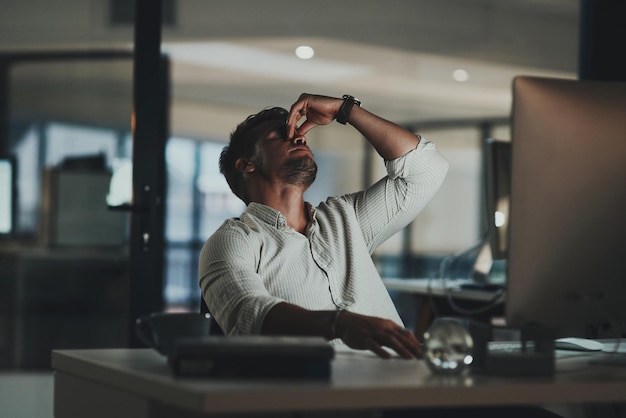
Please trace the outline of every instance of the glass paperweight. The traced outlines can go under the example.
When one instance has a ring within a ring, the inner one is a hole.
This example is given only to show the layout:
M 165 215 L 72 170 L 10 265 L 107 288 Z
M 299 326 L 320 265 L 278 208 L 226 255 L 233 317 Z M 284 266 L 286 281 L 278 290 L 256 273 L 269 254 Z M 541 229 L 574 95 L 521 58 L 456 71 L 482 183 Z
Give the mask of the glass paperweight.
M 463 326 L 459 320 L 452 318 L 439 318 L 434 321 L 424 335 L 425 351 L 425 359 L 431 371 L 438 374 L 459 375 L 464 373 L 473 360 L 472 354 L 473 346 L 473 340 L 468 330 Z

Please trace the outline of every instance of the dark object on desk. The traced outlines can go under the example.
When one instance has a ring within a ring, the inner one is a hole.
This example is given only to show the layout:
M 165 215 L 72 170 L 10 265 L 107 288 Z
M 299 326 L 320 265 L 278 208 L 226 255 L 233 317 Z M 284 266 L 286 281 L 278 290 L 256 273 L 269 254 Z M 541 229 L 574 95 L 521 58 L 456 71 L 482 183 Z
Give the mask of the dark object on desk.
M 467 290 L 472 290 L 488 292 L 495 292 L 500 291 L 504 289 L 504 285 L 502 284 L 491 283 L 471 282 L 460 284 L 460 289 Z
M 425 359 L 426 363 L 432 372 L 436 374 L 453 375 L 459 375 L 464 374 L 472 362 L 473 340 L 466 325 L 466 321 L 456 319 L 443 317 L 435 320 L 424 335 Z
M 555 352 L 554 337 L 555 333 L 554 329 L 538 326 L 528 326 L 519 330 L 520 336 L 519 340 L 510 342 L 509 348 L 502 344 L 498 348 L 493 340 L 494 329 L 491 325 L 475 322 L 470 322 L 470 332 L 474 341 L 474 354 L 473 371 L 483 374 L 513 376 L 552 376 L 555 371 Z
M 312 337 L 230 336 L 232 337 L 214 336 L 210 337 L 179 339 L 175 343 L 172 351 L 168 357 L 168 362 L 174 376 L 197 377 L 299 378 L 314 379 L 328 379 L 330 375 L 330 362 L 334 356 L 334 348 L 322 338 Z
M 168 356 L 175 341 L 180 338 L 200 337 L 209 336 L 212 323 L 211 318 L 209 314 L 196 313 L 155 313 L 138 318 L 135 324 L 135 331 L 137 336 L 146 346 L 154 349 L 163 355 Z

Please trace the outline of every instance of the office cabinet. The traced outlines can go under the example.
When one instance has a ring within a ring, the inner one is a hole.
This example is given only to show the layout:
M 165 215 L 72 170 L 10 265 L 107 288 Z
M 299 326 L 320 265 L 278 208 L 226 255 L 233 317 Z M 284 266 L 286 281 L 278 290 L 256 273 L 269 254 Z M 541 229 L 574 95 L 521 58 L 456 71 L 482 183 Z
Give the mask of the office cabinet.
M 128 256 L 116 252 L 93 249 L 26 249 L 0 252 L 0 369 L 44 369 L 50 367 L 50 350 L 58 348 L 126 347 L 128 335 L 129 278 L 128 273 Z

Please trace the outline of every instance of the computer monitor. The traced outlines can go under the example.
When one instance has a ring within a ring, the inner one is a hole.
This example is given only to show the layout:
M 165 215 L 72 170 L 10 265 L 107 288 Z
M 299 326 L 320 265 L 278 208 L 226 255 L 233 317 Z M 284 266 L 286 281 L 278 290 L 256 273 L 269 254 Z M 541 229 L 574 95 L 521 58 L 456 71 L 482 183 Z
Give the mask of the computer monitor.
M 0 158 L 0 238 L 9 237 L 13 236 L 15 228 L 15 207 L 16 209 L 15 194 L 16 177 L 15 166 L 15 160 L 11 158 Z
M 592 336 L 596 335 L 577 335 L 594 325 L 610 323 L 620 333 L 619 325 L 626 323 L 626 83 L 602 82 L 526 77 L 517 77 L 513 83 L 512 128 L 512 171 L 506 311 L 507 326 L 519 327 L 535 323 L 555 328 L 557 335 Z
M 485 156 L 484 175 L 485 180 L 484 184 L 486 200 L 487 220 L 487 237 L 491 254 L 493 260 L 506 260 L 508 256 L 508 235 L 510 192 L 511 160 L 511 142 L 489 138 L 485 140 L 484 147 Z

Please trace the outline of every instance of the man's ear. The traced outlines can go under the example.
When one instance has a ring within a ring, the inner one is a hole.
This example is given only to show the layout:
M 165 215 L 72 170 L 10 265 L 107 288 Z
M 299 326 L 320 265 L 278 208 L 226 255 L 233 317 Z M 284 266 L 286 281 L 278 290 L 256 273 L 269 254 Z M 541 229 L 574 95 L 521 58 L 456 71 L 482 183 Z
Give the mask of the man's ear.
M 235 162 L 235 166 L 238 171 L 242 173 L 249 173 L 255 171 L 255 165 L 248 159 L 242 157 L 242 158 L 237 159 Z

